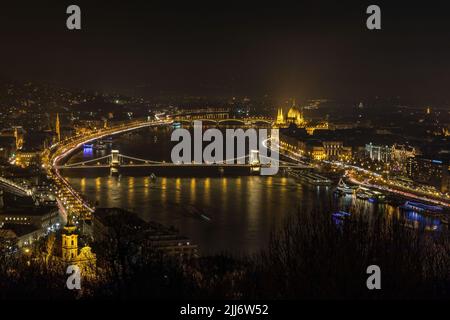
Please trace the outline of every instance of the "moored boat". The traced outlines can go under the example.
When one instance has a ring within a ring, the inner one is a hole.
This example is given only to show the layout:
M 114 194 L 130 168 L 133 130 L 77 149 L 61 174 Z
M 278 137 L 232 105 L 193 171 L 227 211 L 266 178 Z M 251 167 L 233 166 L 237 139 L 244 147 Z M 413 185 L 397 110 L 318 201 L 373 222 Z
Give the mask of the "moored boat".
M 440 213 L 444 210 L 441 206 L 431 205 L 413 201 L 406 201 L 400 208 L 414 211 L 432 213 Z
M 338 194 L 347 195 L 351 195 L 353 194 L 357 187 L 353 186 L 350 186 L 345 183 L 342 178 L 341 178 L 338 183 L 336 190 L 336 191 Z
M 324 186 L 331 185 L 332 181 L 329 179 L 325 177 L 318 174 L 312 172 L 290 171 L 289 170 L 289 174 L 297 179 L 310 184 L 317 186 Z
M 366 200 L 372 203 L 380 202 L 384 202 L 385 198 L 385 196 L 383 193 L 373 190 L 363 187 L 359 187 L 356 191 L 356 197 L 363 200 Z
M 348 219 L 351 215 L 350 213 L 343 211 L 339 211 L 332 213 L 332 217 L 335 219 L 342 220 L 344 220 Z

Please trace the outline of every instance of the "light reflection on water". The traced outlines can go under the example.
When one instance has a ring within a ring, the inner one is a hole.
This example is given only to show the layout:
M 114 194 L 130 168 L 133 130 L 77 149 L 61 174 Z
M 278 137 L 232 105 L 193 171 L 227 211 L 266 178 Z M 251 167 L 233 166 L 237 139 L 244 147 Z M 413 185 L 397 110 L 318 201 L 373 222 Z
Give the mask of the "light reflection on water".
M 108 207 L 121 207 L 137 212 L 144 220 L 154 220 L 169 226 L 175 226 L 183 234 L 191 238 L 200 245 L 202 252 L 211 253 L 220 251 L 243 252 L 254 252 L 266 246 L 271 232 L 274 228 L 282 226 L 283 221 L 288 215 L 296 213 L 299 207 L 318 206 L 326 213 L 332 211 L 328 201 L 337 201 L 339 209 L 351 212 L 357 211 L 364 214 L 383 214 L 392 215 L 399 214 L 399 210 L 389 205 L 374 205 L 368 202 L 352 198 L 334 198 L 330 191 L 302 185 L 290 178 L 250 176 L 246 177 L 176 178 L 157 178 L 154 182 L 145 177 L 122 177 L 120 182 L 117 177 L 106 176 L 94 178 L 69 178 L 71 184 L 101 206 Z M 413 221 L 415 227 L 419 224 L 430 226 L 439 226 L 439 220 L 424 217 L 417 213 L 410 212 L 406 215 L 407 220 Z M 204 219 L 201 215 L 205 215 L 209 220 Z
M 153 220 L 169 226 L 174 226 L 198 244 L 202 253 L 210 254 L 225 251 L 236 253 L 245 252 L 254 252 L 267 246 L 270 233 L 274 228 L 281 227 L 286 217 L 297 212 L 299 207 L 317 207 L 325 214 L 331 214 L 335 205 L 341 210 L 372 215 L 384 214 L 389 216 L 401 214 L 398 209 L 388 205 L 378 205 L 350 197 L 334 197 L 332 187 L 322 187 L 306 186 L 286 176 L 266 176 L 182 177 L 159 177 L 155 180 L 149 178 L 150 175 L 113 177 L 105 175 L 89 177 L 81 172 L 68 178 L 71 184 L 93 202 L 104 207 L 120 207 L 134 211 L 145 220 Z M 169 131 L 165 130 L 161 133 L 152 129 L 147 129 L 136 135 L 117 138 L 112 147 L 120 149 L 122 154 L 148 159 L 166 159 L 171 147 L 167 142 Z M 108 152 L 104 150 L 85 153 L 81 150 L 70 161 L 76 162 L 82 159 L 96 158 Z M 432 219 L 420 219 L 417 215 L 407 214 L 405 218 L 431 226 L 439 222 Z M 159 139 L 154 139 L 154 135 L 159 135 Z
M 168 225 L 172 225 L 201 245 L 202 252 L 229 251 L 237 252 L 244 251 L 255 251 L 265 246 L 272 228 L 280 226 L 287 215 L 295 213 L 300 203 L 314 201 L 317 191 L 297 184 L 294 180 L 281 177 L 267 177 L 251 176 L 246 177 L 176 178 L 157 178 L 154 182 L 145 177 L 122 177 L 119 182 L 117 177 L 104 176 L 95 178 L 68 178 L 71 184 L 78 190 L 83 189 L 85 195 L 100 206 L 109 207 L 122 207 L 137 212 L 143 219 L 156 221 Z M 202 219 L 201 214 L 207 216 L 210 220 Z

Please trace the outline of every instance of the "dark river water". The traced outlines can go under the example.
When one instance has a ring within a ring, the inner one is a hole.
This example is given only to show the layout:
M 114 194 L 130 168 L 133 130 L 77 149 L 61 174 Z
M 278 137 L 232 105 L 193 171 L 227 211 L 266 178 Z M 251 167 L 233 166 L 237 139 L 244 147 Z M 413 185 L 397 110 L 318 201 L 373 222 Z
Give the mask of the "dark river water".
M 134 211 L 145 220 L 153 220 L 169 226 L 175 226 L 181 234 L 187 236 L 199 245 L 200 253 L 211 254 L 224 251 L 236 254 L 256 252 L 267 245 L 271 231 L 281 226 L 288 216 L 297 213 L 299 207 L 320 207 L 323 214 L 330 214 L 332 210 L 341 209 L 351 211 L 356 209 L 364 214 L 398 214 L 398 209 L 388 205 L 377 205 L 353 198 L 339 199 L 333 196 L 333 187 L 319 187 L 303 184 L 283 174 L 275 176 L 223 175 L 200 172 L 155 172 L 149 168 L 132 171 L 123 170 L 120 178 L 108 175 L 108 170 L 82 169 L 71 169 L 66 175 L 71 184 L 85 196 L 100 207 L 120 207 Z M 130 134 L 114 137 L 111 145 L 105 150 L 86 148 L 80 150 L 68 161 L 72 163 L 85 159 L 97 158 L 109 154 L 111 148 L 120 150 L 121 154 L 139 158 L 157 160 L 170 160 L 170 129 L 145 128 Z M 415 220 L 419 223 L 438 224 L 434 219 L 426 219 L 421 216 L 411 215 L 411 219 Z M 149 178 L 152 172 L 156 174 L 156 179 Z

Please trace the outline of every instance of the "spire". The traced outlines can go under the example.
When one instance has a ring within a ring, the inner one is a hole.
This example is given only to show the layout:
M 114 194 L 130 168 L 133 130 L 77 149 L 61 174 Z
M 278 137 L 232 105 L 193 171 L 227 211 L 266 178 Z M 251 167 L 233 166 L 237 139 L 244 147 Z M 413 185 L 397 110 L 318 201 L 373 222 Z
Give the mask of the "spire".
M 71 213 L 67 213 L 67 222 L 64 228 L 66 234 L 71 234 L 75 232 L 76 230 L 76 226 L 73 222 L 73 218 Z
M 279 108 L 278 111 L 276 122 L 278 124 L 284 124 L 284 117 L 282 108 Z
M 57 113 L 56 119 L 55 132 L 56 130 L 57 140 L 59 142 L 61 141 L 61 137 L 60 124 L 59 113 Z
M 14 129 L 14 135 L 16 143 L 16 149 L 20 149 L 20 141 L 19 136 L 18 129 L 16 126 Z
M 295 122 L 297 125 L 302 125 L 304 121 L 301 112 L 299 112 L 296 117 Z

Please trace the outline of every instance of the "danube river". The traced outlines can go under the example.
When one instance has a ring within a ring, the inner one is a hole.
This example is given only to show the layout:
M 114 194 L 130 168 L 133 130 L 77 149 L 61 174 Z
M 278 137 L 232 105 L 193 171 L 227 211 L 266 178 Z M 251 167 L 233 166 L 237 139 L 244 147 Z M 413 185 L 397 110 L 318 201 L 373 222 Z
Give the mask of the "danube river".
M 335 209 L 353 210 L 355 202 L 359 202 L 356 207 L 365 214 L 392 214 L 399 210 L 387 205 L 378 205 L 355 199 L 340 200 L 333 197 L 333 187 L 317 187 L 303 184 L 283 174 L 271 177 L 256 176 L 210 175 L 186 172 L 182 175 L 177 173 L 159 174 L 148 168 L 131 173 L 123 171 L 121 177 L 110 177 L 107 172 L 93 169 L 73 169 L 66 173 L 70 183 L 86 197 L 99 207 L 120 207 L 134 211 L 143 219 L 156 221 L 166 225 L 176 227 L 182 235 L 187 236 L 199 245 L 201 253 L 206 254 L 229 252 L 236 254 L 256 252 L 267 245 L 271 231 L 282 226 L 287 216 L 297 213 L 300 207 L 318 207 L 323 214 L 329 214 Z M 96 158 L 109 154 L 111 148 L 120 150 L 121 154 L 145 159 L 160 160 L 169 160 L 171 147 L 170 138 L 170 129 L 145 128 L 138 131 L 117 137 L 103 150 L 87 147 L 74 154 L 68 163 Z M 156 180 L 150 177 L 151 173 L 156 173 Z

